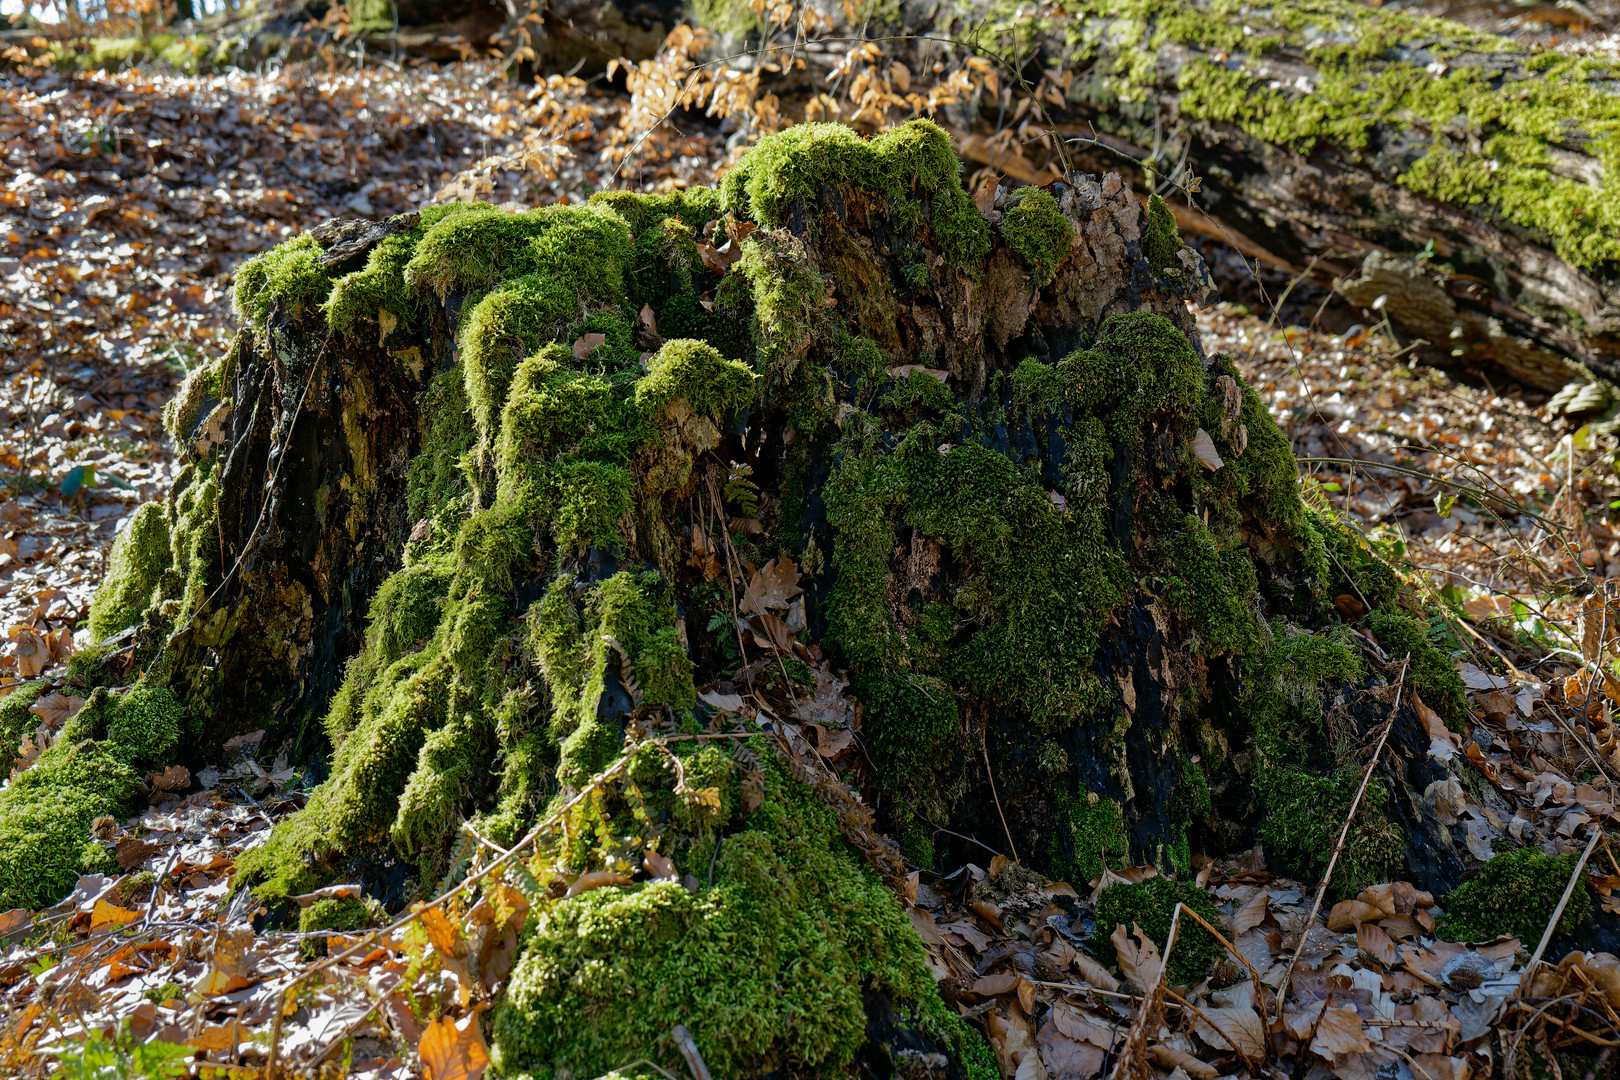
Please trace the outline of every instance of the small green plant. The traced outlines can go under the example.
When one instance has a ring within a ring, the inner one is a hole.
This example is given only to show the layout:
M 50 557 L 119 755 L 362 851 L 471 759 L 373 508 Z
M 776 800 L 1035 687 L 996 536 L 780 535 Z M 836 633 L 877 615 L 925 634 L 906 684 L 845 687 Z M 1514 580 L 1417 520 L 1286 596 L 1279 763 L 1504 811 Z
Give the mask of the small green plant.
M 1523 941 L 1540 940 L 1577 863 L 1575 854 L 1553 856 L 1529 847 L 1496 855 L 1442 901 L 1447 911 L 1437 927 L 1438 937 L 1453 941 L 1488 940 L 1507 933 Z M 1591 913 L 1590 891 L 1583 883 L 1574 890 L 1556 929 L 1561 936 L 1571 934 Z
M 1117 926 L 1138 927 L 1163 951 L 1167 943 L 1171 921 L 1178 901 L 1215 926 L 1220 916 L 1208 895 L 1195 885 L 1158 875 L 1138 883 L 1116 884 L 1105 889 L 1098 898 L 1095 917 L 1096 929 L 1092 941 L 1099 960 L 1112 965 L 1118 954 L 1110 937 Z M 1183 917 L 1179 925 L 1178 940 L 1170 959 L 1170 973 L 1179 984 L 1192 983 L 1206 976 L 1225 950 L 1214 937 L 1194 920 Z
M 60 1055 L 58 1076 L 75 1080 L 165 1080 L 186 1075 L 187 1069 L 183 1063 L 193 1058 L 193 1049 L 155 1039 L 144 1040 L 134 1035 L 127 1020 L 112 1037 L 101 1031 L 91 1031 L 80 1044 Z

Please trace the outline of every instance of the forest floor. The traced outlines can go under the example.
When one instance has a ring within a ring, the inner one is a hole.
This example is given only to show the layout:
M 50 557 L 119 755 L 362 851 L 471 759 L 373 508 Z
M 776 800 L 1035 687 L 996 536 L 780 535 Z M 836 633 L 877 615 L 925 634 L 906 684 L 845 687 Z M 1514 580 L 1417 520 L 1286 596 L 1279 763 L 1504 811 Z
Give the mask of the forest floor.
M 74 646 L 116 530 L 140 502 L 165 496 L 173 468 L 160 408 L 188 369 L 230 342 L 230 275 L 243 260 L 330 216 L 395 214 L 448 195 L 534 203 L 580 199 L 612 181 L 652 188 L 710 181 L 727 148 L 714 127 L 664 132 L 641 147 L 630 174 L 613 174 L 628 107 L 624 96 L 576 79 L 512 88 L 485 64 L 195 76 L 150 73 L 0 75 L 0 491 L 0 623 L 8 637 L 0 679 L 51 677 Z M 1218 264 L 1235 300 L 1198 314 L 1208 350 L 1230 353 L 1286 430 L 1319 492 L 1463 616 L 1476 643 L 1520 674 L 1507 681 L 1467 666 L 1476 726 L 1467 740 L 1435 730 L 1436 754 L 1465 754 L 1488 780 L 1479 798 L 1461 789 L 1425 793 L 1465 822 L 1470 849 L 1484 859 L 1501 835 L 1567 850 L 1581 824 L 1620 820 L 1600 759 L 1620 766 L 1609 702 L 1571 677 L 1608 645 L 1581 635 L 1584 584 L 1620 573 L 1620 481 L 1612 464 L 1613 438 L 1572 400 L 1493 383 L 1490 375 L 1405 366 L 1402 342 L 1371 313 L 1347 312 L 1302 288 L 1275 319 L 1257 284 Z M 251 1075 L 276 1060 L 310 1070 L 344 1061 L 356 1076 L 445 1075 L 441 1063 L 476 1056 L 477 1027 L 414 1014 L 397 990 L 415 944 L 398 935 L 319 971 L 304 934 L 253 931 L 245 900 L 227 901 L 233 859 L 303 798 L 302 777 L 245 738 L 201 774 L 154 776 L 148 810 L 102 828 L 125 874 L 89 877 L 56 909 L 0 915 L 0 1065 L 44 1072 L 58 1055 L 131 1054 L 149 1038 Z M 1399 882 L 1340 905 L 1307 937 L 1282 1030 L 1266 1050 L 1250 982 L 1173 1009 L 1157 1064 L 1205 1080 L 1281 1048 L 1345 1075 L 1460 1080 L 1487 1060 L 1505 999 L 1454 979 L 1459 954 L 1477 951 L 1494 979 L 1529 942 L 1506 941 L 1472 950 L 1434 941 L 1428 898 Z M 994 865 L 968 868 L 966 889 L 921 884 L 910 911 L 939 963 L 963 987 L 957 1003 L 985 1021 L 1005 1067 L 1034 1052 L 1052 1075 L 1094 1076 L 1129 1024 L 1134 998 L 1084 954 L 1087 885 L 1041 882 Z M 1258 854 L 1201 873 L 1262 984 L 1279 986 L 1316 888 L 1270 877 Z M 43 742 L 79 702 L 56 692 L 37 706 Z M 277 1018 L 274 1004 L 295 981 L 303 987 L 293 1015 Z M 81 1034 L 121 1023 L 125 1034 L 87 1047 Z M 1261 278 L 1274 296 L 1288 283 Z

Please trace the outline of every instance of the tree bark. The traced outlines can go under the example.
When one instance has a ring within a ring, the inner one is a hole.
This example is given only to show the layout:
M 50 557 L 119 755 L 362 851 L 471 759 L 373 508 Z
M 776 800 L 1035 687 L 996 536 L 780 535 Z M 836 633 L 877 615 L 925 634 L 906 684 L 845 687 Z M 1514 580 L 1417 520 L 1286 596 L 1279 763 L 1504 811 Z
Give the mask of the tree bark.
M 1264 846 L 1277 869 L 1320 874 L 1360 774 L 1334 752 L 1395 724 L 1333 887 L 1339 896 L 1399 875 L 1441 892 L 1461 877 L 1466 852 L 1420 794 L 1445 775 L 1410 704 L 1416 697 L 1461 724 L 1462 686 L 1396 577 L 1330 515 L 1302 503 L 1289 444 L 1225 358 L 1205 354 L 1187 307 L 1212 289 L 1162 201 L 1143 205 L 1116 174 L 970 200 L 943 131 L 917 121 L 869 142 L 838 126 L 803 126 L 761 141 L 718 191 L 604 197 L 516 215 L 479 207 L 435 208 L 381 225 L 337 222 L 244 266 L 236 300 L 247 324 L 234 352 L 194 374 L 168 415 L 192 457 L 168 513 L 176 564 L 155 581 L 132 646 L 111 641 L 83 666 L 91 683 L 166 685 L 183 705 L 194 759 L 242 728 L 264 726 L 327 774 L 307 805 L 238 868 L 278 918 L 309 888 L 354 879 L 393 906 L 459 880 L 477 846 L 527 844 L 513 887 L 530 893 L 536 928 L 493 1016 L 501 1068 L 594 1075 L 642 1055 L 678 1068 L 668 1030 L 683 1023 L 717 1075 L 755 1075 L 816 1060 L 814 1053 L 961 1053 L 961 1029 L 889 887 L 997 853 L 1077 884 L 1131 861 L 1191 877 L 1197 859 Z

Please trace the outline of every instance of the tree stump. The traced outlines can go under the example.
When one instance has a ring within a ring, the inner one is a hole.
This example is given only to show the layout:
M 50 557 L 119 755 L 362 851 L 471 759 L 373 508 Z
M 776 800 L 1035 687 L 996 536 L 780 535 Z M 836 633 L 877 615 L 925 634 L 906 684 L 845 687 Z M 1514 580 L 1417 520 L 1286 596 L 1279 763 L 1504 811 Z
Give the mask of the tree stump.
M 918 120 L 869 141 L 836 124 L 805 124 L 761 141 L 715 190 L 602 196 L 518 214 L 483 205 L 436 206 L 383 224 L 333 222 L 244 266 L 235 297 L 245 325 L 232 351 L 193 373 L 166 415 L 189 460 L 168 503 L 125 534 L 95 612 L 110 640 L 76 662 L 83 683 L 118 688 L 35 767 L 48 781 L 0 792 L 0 819 L 61 795 L 94 756 L 124 767 L 170 752 L 196 762 L 231 735 L 260 726 L 325 776 L 305 807 L 240 862 L 239 882 L 285 919 L 294 893 L 354 879 L 393 907 L 461 880 L 470 860 L 530 838 L 516 866 L 534 926 L 493 1014 L 494 1057 L 504 1071 L 597 1075 L 642 1056 L 679 1068 L 671 1028 L 682 1023 L 716 1075 L 849 1070 L 863 1053 L 962 1055 L 965 1035 L 897 898 L 908 877 L 1002 854 L 1077 884 L 1132 861 L 1190 879 L 1197 860 L 1263 846 L 1274 867 L 1316 881 L 1350 806 L 1370 734 L 1403 706 L 1333 882 L 1336 896 L 1400 875 L 1441 892 L 1461 876 L 1462 855 L 1421 795 L 1443 772 L 1411 707 L 1418 697 L 1452 725 L 1465 720 L 1461 682 L 1401 580 L 1301 484 L 1288 443 L 1227 358 L 1204 353 L 1187 306 L 1210 295 L 1208 275 L 1158 199 L 1144 207 L 1118 175 L 1072 177 L 974 204 L 943 130 Z M 128 735 L 141 693 L 172 729 L 167 743 Z M 62 855 L 69 870 L 95 859 L 80 844 Z

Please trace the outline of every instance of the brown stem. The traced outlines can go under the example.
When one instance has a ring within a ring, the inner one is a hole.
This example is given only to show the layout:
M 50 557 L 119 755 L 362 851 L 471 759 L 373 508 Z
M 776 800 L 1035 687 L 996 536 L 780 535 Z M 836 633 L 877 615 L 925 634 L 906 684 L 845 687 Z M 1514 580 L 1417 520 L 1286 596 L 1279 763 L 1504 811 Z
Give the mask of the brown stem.
M 1009 846 L 1013 861 L 1020 862 L 1019 858 L 997 794 L 987 750 L 984 729 L 981 729 L 981 750 L 986 768 L 989 785 Z

